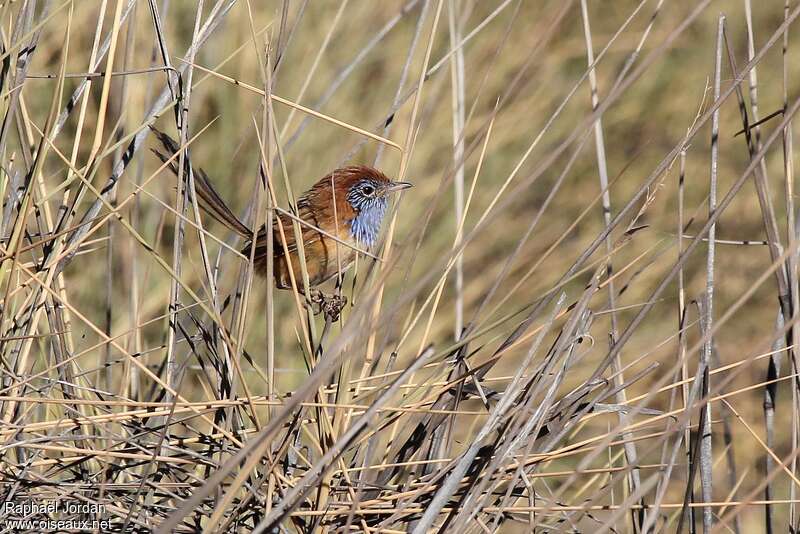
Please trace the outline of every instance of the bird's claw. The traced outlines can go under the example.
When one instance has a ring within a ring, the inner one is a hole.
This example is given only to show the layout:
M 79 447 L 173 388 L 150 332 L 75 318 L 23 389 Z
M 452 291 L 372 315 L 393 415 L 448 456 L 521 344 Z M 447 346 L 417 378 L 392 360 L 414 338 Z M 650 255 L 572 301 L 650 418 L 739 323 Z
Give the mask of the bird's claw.
M 347 297 L 343 295 L 326 295 L 318 290 L 314 290 L 309 295 L 313 313 L 316 315 L 323 313 L 328 320 L 335 322 L 339 320 L 341 312 L 347 303 Z

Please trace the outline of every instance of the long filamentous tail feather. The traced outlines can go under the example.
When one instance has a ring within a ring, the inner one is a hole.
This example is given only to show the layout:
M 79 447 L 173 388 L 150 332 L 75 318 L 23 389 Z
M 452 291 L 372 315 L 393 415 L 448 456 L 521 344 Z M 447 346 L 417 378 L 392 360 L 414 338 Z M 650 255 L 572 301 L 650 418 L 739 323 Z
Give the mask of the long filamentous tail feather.
M 189 162 L 194 178 L 194 184 L 199 206 L 210 216 L 222 224 L 246 239 L 252 239 L 252 231 L 233 213 L 213 186 L 206 173 L 201 169 L 194 169 Z M 167 152 L 165 154 L 153 148 L 152 150 L 161 161 L 168 164 L 173 173 L 178 174 L 178 158 L 169 159 L 180 150 L 179 144 L 167 134 L 151 126 L 151 128 Z M 186 161 L 189 161 L 187 156 Z

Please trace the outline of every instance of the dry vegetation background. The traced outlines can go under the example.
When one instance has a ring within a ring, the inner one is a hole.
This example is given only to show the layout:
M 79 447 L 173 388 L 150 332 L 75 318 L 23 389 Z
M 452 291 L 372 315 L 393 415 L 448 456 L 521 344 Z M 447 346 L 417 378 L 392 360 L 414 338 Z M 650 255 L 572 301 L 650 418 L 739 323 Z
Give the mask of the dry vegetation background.
M 116 531 L 242 531 L 673 532 L 785 532 L 798 527 L 798 378 L 796 366 L 798 292 L 792 128 L 800 77 L 796 2 L 530 1 L 419 0 L 330 2 L 238 0 L 19 0 L 0 2 L 0 194 L 0 372 L 0 485 L 5 500 L 98 503 Z M 362 256 L 341 285 L 350 303 L 337 324 L 309 314 L 298 299 L 253 275 L 234 235 L 195 209 L 189 163 L 205 170 L 237 214 L 261 225 L 274 201 L 282 209 L 320 177 L 347 162 L 374 164 L 393 178 L 416 184 L 395 202 L 374 259 Z M 190 147 L 174 157 L 184 170 L 180 183 L 152 154 L 152 123 Z M 780 112 L 745 136 L 735 133 L 774 112 Z

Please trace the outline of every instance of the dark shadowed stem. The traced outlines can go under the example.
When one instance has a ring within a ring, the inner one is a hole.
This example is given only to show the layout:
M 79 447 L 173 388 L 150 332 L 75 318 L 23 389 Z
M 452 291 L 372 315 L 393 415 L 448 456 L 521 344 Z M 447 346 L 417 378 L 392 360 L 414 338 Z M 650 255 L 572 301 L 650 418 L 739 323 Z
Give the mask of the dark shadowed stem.
M 715 241 L 716 223 L 712 223 L 708 231 L 708 250 L 706 266 L 705 318 L 703 322 L 705 332 L 709 332 L 701 353 L 698 378 L 703 377 L 705 397 L 710 386 L 708 380 L 711 362 L 711 353 L 713 349 L 713 338 L 711 334 L 713 323 L 714 272 L 715 258 Z M 713 458 L 711 416 L 711 403 L 706 402 L 703 407 L 704 415 L 699 433 L 700 443 L 700 476 L 703 502 L 713 501 Z M 719 108 L 712 114 L 711 125 L 711 156 L 709 206 L 709 217 L 713 216 L 717 207 L 717 185 L 719 146 Z M 725 15 L 719 15 L 715 61 L 713 93 L 715 102 L 720 96 L 722 57 L 724 40 Z M 703 511 L 703 526 L 705 534 L 709 534 L 713 526 L 714 518 L 711 506 L 704 506 Z
M 688 521 L 689 532 L 694 532 L 693 522 L 689 518 L 691 514 L 688 505 L 692 501 L 693 481 L 696 473 L 697 457 L 699 453 L 698 447 L 701 439 L 698 435 L 698 438 L 690 442 L 689 467 L 684 500 L 684 507 L 681 514 L 676 532 L 682 532 L 682 525 Z M 697 373 L 685 401 L 686 410 L 681 422 L 687 426 L 683 427 L 688 429 L 690 421 L 689 411 L 694 408 L 695 400 L 702 386 L 703 389 L 702 402 L 708 404 L 707 377 Z M 648 515 L 644 525 L 644 532 L 650 532 L 649 528 L 654 524 L 660 503 L 666 490 L 666 484 L 659 489 L 653 509 Z M 672 457 L 664 474 L 664 481 L 669 479 L 682 436 L 679 436 L 674 445 Z M 703 320 L 706 314 L 706 307 L 701 303 L 697 303 L 699 309 L 701 333 L 703 340 L 711 336 L 709 332 L 705 331 Z M 783 329 L 776 329 L 776 338 L 779 343 L 786 333 Z M 700 427 L 704 426 L 705 410 L 700 409 Z M 744 501 L 752 500 L 752 496 L 747 496 Z M 665 435 L 671 434 L 669 427 Z M 725 386 L 724 382 L 721 387 Z
M 780 240 L 776 217 L 768 182 L 766 162 L 762 159 L 754 170 L 755 184 L 771 257 L 773 261 L 781 255 Z M 790 316 L 790 297 L 785 267 L 775 271 L 779 295 L 779 302 L 786 317 Z M 761 150 L 762 145 L 756 129 L 755 144 L 748 130 L 745 126 L 745 138 L 752 158 L 755 153 Z M 739 100 L 740 111 L 744 124 L 748 123 L 747 115 L 741 89 L 738 83 L 733 86 Z M 737 69 L 731 46 L 728 46 L 729 52 L 729 60 L 734 75 L 737 76 Z M 754 78 L 751 71 L 750 84 L 750 90 L 751 98 L 755 93 Z
M 273 57 L 270 61 L 273 66 L 271 76 L 274 84 L 278 78 L 283 64 L 280 60 L 285 51 L 291 46 L 293 39 L 302 20 L 309 2 L 309 0 L 303 0 L 295 15 L 291 29 L 287 33 L 284 27 L 285 19 L 281 23 L 281 34 L 286 34 L 286 37 L 279 36 L 275 39 L 276 45 L 270 44 L 272 51 Z M 284 1 L 284 9 L 288 8 L 291 2 Z M 288 9 L 283 14 L 285 17 L 288 13 Z M 249 6 L 256 5 L 253 1 Z M 271 31 L 270 38 L 274 35 Z
M 687 316 L 687 312 L 684 273 L 683 265 L 678 272 L 679 328 L 679 348 L 678 359 L 681 363 L 681 377 L 683 381 L 682 389 L 683 407 L 687 408 L 689 404 L 689 384 L 688 380 L 689 374 L 686 356 L 687 352 L 687 345 L 685 328 Z M 679 222 L 678 259 L 683 254 L 684 211 L 685 191 L 686 150 L 682 150 L 680 156 L 678 215 Z M 686 459 L 687 481 L 690 476 L 690 452 L 689 448 L 691 431 L 687 423 L 684 432 L 684 446 Z
M 673 469 L 680 450 L 680 446 L 685 434 L 681 432 L 679 428 L 675 428 L 675 439 L 671 448 L 669 439 L 664 440 L 662 448 L 660 464 L 665 466 L 661 476 L 658 481 L 655 492 L 652 508 L 645 513 L 642 522 L 641 532 L 648 533 L 653 532 L 653 527 L 658 520 L 659 510 L 665 494 L 670 485 L 671 475 Z M 671 412 L 674 408 L 679 393 L 681 394 L 684 410 L 686 406 L 685 402 L 687 396 L 685 388 L 676 388 L 671 392 L 669 408 Z M 674 375 L 677 382 L 680 376 L 678 371 Z M 689 429 L 688 423 L 685 428 L 688 433 Z
M 750 107 L 753 123 L 752 134 L 748 131 L 746 136 L 751 156 L 762 147 L 759 122 L 757 81 L 757 71 L 755 67 L 750 71 L 749 82 Z M 772 448 L 774 439 L 774 421 L 777 384 L 771 383 L 765 387 L 763 404 L 767 445 Z M 797 255 L 791 255 L 787 262 L 788 286 L 785 290 L 791 295 L 791 310 L 797 310 Z M 796 233 L 791 230 L 795 227 L 793 200 L 791 190 L 789 169 L 786 169 L 786 187 L 787 225 L 788 243 L 791 248 Z M 750 0 L 745 0 L 745 13 L 747 28 L 748 60 L 752 59 L 755 54 L 752 15 L 752 8 Z M 783 328 L 784 318 L 789 310 L 788 299 L 783 297 L 784 293 L 781 273 L 780 269 L 776 274 L 778 283 L 780 307 L 776 321 L 778 330 Z M 772 508 L 769 502 L 772 496 L 772 488 L 768 478 L 765 478 L 765 531 L 772 533 Z M 780 375 L 780 361 L 783 354 L 776 352 L 770 356 L 766 375 L 768 381 L 777 379 Z M 763 158 L 758 169 L 763 178 L 757 177 L 756 184 L 769 183 L 766 163 Z M 739 94 L 739 103 L 746 130 L 748 121 L 743 97 Z M 764 462 L 766 473 L 770 472 L 773 466 L 773 460 L 769 455 L 765 455 Z M 728 52 L 732 69 L 735 73 L 736 69 L 732 51 L 733 45 L 728 41 Z M 797 343 L 796 329 L 792 328 L 789 333 L 794 347 Z M 775 342 L 773 348 L 786 347 L 786 339 Z M 766 230 L 773 227 L 766 212 L 764 212 Z M 777 251 L 774 243 L 770 249 L 773 260 Z M 785 42 L 788 35 L 784 32 L 784 60 L 786 51 Z M 737 529 L 739 524 L 738 514 L 735 518 Z M 784 155 L 787 148 L 784 143 Z M 794 349 L 788 353 L 794 354 Z M 790 491 L 794 491 L 794 485 Z
M 114 250 L 114 239 L 115 235 L 114 228 L 117 222 L 110 220 L 107 224 L 106 261 L 106 293 L 104 334 L 110 338 L 113 317 L 114 293 L 114 264 L 113 260 Z M 103 364 L 106 366 L 104 376 L 104 387 L 111 392 L 113 367 L 110 366 L 112 360 L 111 355 L 111 344 L 106 344 L 103 351 Z M 109 199 L 109 203 L 116 208 L 116 192 Z
M 185 149 L 180 154 L 178 160 L 176 203 L 175 211 L 176 217 L 173 235 L 172 277 L 170 283 L 168 313 L 169 313 L 166 360 L 164 369 L 166 386 L 178 392 L 181 371 L 185 366 L 178 366 L 176 353 L 179 340 L 178 329 L 181 285 L 180 281 L 183 260 L 184 220 L 188 212 L 189 200 L 189 176 L 191 172 Z M 179 75 L 175 77 L 172 71 L 167 73 L 168 85 L 179 103 L 175 115 L 176 125 L 180 135 L 180 145 L 185 146 L 188 141 L 188 118 L 190 106 L 192 68 L 189 66 L 186 90 Z M 153 447 L 153 456 L 141 481 L 142 488 L 155 464 L 156 456 L 160 455 L 165 441 L 170 440 L 170 414 L 153 420 L 161 426 L 158 443 Z M 171 69 L 171 60 L 162 31 L 162 25 L 155 0 L 151 0 L 150 5 L 156 34 L 165 66 Z M 196 41 L 202 16 L 203 0 L 199 0 L 197 7 L 192 42 Z M 174 408 L 177 397 L 171 390 L 167 390 L 164 397 Z M 150 488 L 144 500 L 148 505 L 152 504 L 154 491 Z M 116 195 L 116 187 L 110 191 L 110 195 Z M 156 471 L 155 476 L 157 481 L 161 475 Z M 163 451 L 170 455 L 169 447 Z
M 784 330 L 784 320 L 783 313 L 779 310 L 777 315 L 775 328 L 776 338 L 772 346 L 773 353 L 769 359 L 766 376 L 766 381 L 771 382 L 764 389 L 763 407 L 765 422 L 765 440 L 767 447 L 774 451 L 774 427 L 777 385 L 774 381 L 780 376 L 781 354 L 781 349 L 785 348 L 785 336 L 778 334 Z M 766 501 L 772 501 L 772 486 L 768 475 L 775 467 L 773 458 L 768 454 L 764 454 L 764 497 Z M 772 506 L 768 503 L 764 507 L 765 532 L 769 534 L 773 533 L 772 522 Z
M 787 243 L 790 249 L 794 249 L 797 236 L 795 217 L 792 120 L 783 128 L 783 149 L 785 184 L 785 191 L 787 222 Z M 800 285 L 798 281 L 798 254 L 790 254 L 787 263 L 787 269 L 789 289 L 791 300 L 792 322 L 800 309 Z M 800 431 L 798 419 L 800 415 L 800 384 L 796 378 L 792 383 L 792 413 L 791 442 L 794 449 L 800 448 Z M 788 27 L 783 36 L 782 58 L 783 62 L 783 110 L 785 114 L 789 104 L 788 91 L 790 61 L 788 55 L 789 33 Z M 789 352 L 792 373 L 796 376 L 798 372 L 797 355 L 797 348 L 800 343 L 800 329 L 795 326 L 791 330 L 791 338 L 792 348 Z M 789 497 L 791 502 L 789 508 L 789 524 L 796 533 L 800 525 L 795 502 L 797 491 L 795 484 L 790 484 Z M 791 472 L 796 475 L 798 465 L 796 455 L 791 462 Z M 790 1 L 786 0 L 784 4 L 784 20 L 788 19 Z

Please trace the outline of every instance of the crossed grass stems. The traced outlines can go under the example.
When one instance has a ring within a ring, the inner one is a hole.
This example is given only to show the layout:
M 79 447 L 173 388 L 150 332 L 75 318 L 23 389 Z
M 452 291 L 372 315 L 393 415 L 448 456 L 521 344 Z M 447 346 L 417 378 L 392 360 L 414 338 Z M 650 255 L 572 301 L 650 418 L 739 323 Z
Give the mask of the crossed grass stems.
M 74 8 L 71 2 L 53 3 L 36 18 L 35 2 L 0 6 L 2 18 L 14 22 L 1 59 L 12 62 L 4 83 L 5 124 L 19 124 L 21 161 L 7 157 L 11 128 L 0 131 L 4 161 L 3 262 L 3 414 L 5 498 L 18 498 L 41 486 L 59 497 L 106 504 L 106 511 L 127 528 L 188 529 L 346 528 L 385 532 L 445 528 L 490 531 L 510 522 L 559 529 L 591 522 L 601 531 L 627 525 L 641 530 L 702 522 L 707 532 L 739 527 L 739 514 L 751 506 L 763 506 L 770 526 L 775 508 L 787 504 L 789 520 L 795 525 L 797 430 L 786 456 L 774 452 L 775 404 L 766 403 L 767 438 L 762 439 L 728 400 L 757 389 L 773 400 L 778 382 L 792 383 L 791 419 L 797 421 L 796 329 L 797 277 L 795 232 L 789 231 L 783 246 L 767 188 L 765 156 L 780 141 L 789 162 L 793 153 L 789 126 L 799 102 L 786 100 L 780 122 L 763 141 L 756 122 L 754 69 L 770 49 L 784 41 L 800 7 L 786 11 L 784 22 L 757 53 L 751 41 L 747 63 L 738 69 L 720 18 L 712 96 L 682 139 L 615 215 L 607 191 L 620 179 L 606 176 L 602 117 L 709 6 L 703 1 L 646 56 L 639 58 L 662 9 L 659 2 L 605 98 L 599 98 L 594 68 L 647 4 L 641 2 L 600 53 L 592 54 L 589 9 L 580 1 L 589 64 L 469 230 L 466 224 L 498 115 L 520 95 L 521 82 L 575 6 L 566 2 L 491 112 L 479 117 L 480 83 L 471 109 L 466 109 L 464 47 L 500 15 L 520 9 L 518 3 L 505 1 L 467 33 L 470 8 L 446 1 L 410 2 L 376 34 L 372 47 L 405 17 L 418 16 L 392 108 L 375 128 L 363 129 L 299 103 L 348 3 L 342 3 L 295 101 L 272 94 L 273 78 L 287 68 L 278 61 L 303 15 L 282 9 L 279 27 L 256 28 L 248 1 L 235 7 L 247 10 L 252 38 L 212 69 L 199 65 L 194 57 L 237 2 L 218 0 L 202 21 L 203 2 L 198 5 L 191 46 L 178 65 L 173 65 L 156 2 L 149 3 L 159 65 L 136 71 L 116 62 L 131 55 L 132 40 L 121 32 L 136 3 L 119 0 L 110 11 L 111 27 L 104 35 L 99 17 L 89 70 L 64 108 L 65 53 L 58 74 L 46 76 L 56 87 L 47 120 L 39 127 L 28 112 L 19 89 L 37 79 L 26 72 L 42 29 L 67 12 L 64 50 L 69 50 Z M 280 175 L 291 202 L 293 191 L 284 152 L 310 123 L 304 119 L 291 137 L 287 129 L 295 112 L 329 122 L 400 152 L 397 179 L 405 178 L 425 114 L 422 96 L 440 92 L 449 67 L 453 98 L 454 154 L 420 226 L 395 246 L 396 211 L 380 248 L 351 284 L 356 301 L 338 331 L 329 320 L 320 330 L 295 293 L 299 344 L 310 374 L 300 388 L 280 398 L 276 387 L 274 294 L 267 283 L 266 369 L 243 349 L 251 314 L 252 258 L 247 258 L 228 301 L 222 296 L 206 241 L 236 251 L 204 228 L 194 200 L 186 150 L 175 154 L 181 175 L 173 208 L 145 189 L 166 164 L 138 183 L 128 197 L 116 198 L 117 184 L 135 161 L 155 118 L 172 115 L 185 150 L 202 135 L 210 124 L 189 135 L 191 92 L 200 84 L 216 80 L 262 96 L 262 117 L 254 120 L 261 170 L 252 208 L 254 229 L 280 209 L 273 179 Z M 69 303 L 67 264 L 114 243 L 121 225 L 171 281 L 167 311 L 142 321 L 134 303 L 132 328 L 114 335 Z M 557 281 L 519 310 L 509 310 L 511 290 L 486 310 L 587 142 L 597 147 L 601 192 L 514 285 L 514 291 L 527 282 L 580 222 L 602 208 L 606 226 Z M 715 223 L 751 175 L 757 184 L 772 265 L 713 322 Z M 565 166 L 471 320 L 464 320 L 463 252 L 515 198 L 562 161 Z M 686 219 L 682 195 L 686 153 L 702 128 L 712 123 L 711 161 L 717 157 L 719 108 L 735 94 L 741 110 L 751 163 L 718 203 L 713 183 L 705 219 L 700 206 Z M 767 351 L 724 366 L 713 362 L 713 337 L 769 278 L 775 277 L 781 305 Z M 106 126 L 112 78 L 120 77 L 123 95 L 129 77 L 163 73 L 163 88 L 139 127 L 127 133 L 122 122 Z M 657 241 L 627 264 L 611 266 L 614 256 L 647 233 L 640 223 L 674 173 L 681 178 L 676 236 Z M 620 351 L 675 278 L 679 287 L 678 330 L 623 367 Z M 455 191 L 456 230 L 450 252 L 418 279 L 409 277 L 434 213 L 452 181 Z M 718 425 L 728 437 L 731 423 L 739 422 L 758 444 L 766 466 L 762 480 L 744 496 L 737 491 L 747 475 L 731 465 L 733 442 L 713 453 L 709 430 Z M 520 176 L 529 156 L 581 86 L 589 81 L 593 112 L 525 176 Z M 136 212 L 127 218 L 123 209 L 139 201 L 142 192 L 175 217 L 171 262 L 137 230 Z M 588 380 L 564 394 L 565 377 L 597 346 L 590 331 L 594 317 L 607 314 L 612 324 L 610 349 Z M 676 248 L 681 254 L 648 300 L 629 308 L 613 303 L 648 268 Z M 706 291 L 693 320 L 683 283 L 685 262 L 704 240 L 708 245 Z M 456 342 L 436 340 L 433 324 L 450 276 L 455 274 Z M 258 53 L 262 89 L 217 72 L 249 46 Z M 204 276 L 200 294 L 183 280 L 185 229 L 197 232 Z M 91 88 L 96 79 L 102 90 L 90 153 L 84 165 L 77 164 Z M 177 360 L 185 346 L 195 358 L 206 400 L 192 402 L 181 393 L 188 365 Z M 770 364 L 765 381 L 726 391 L 737 376 L 762 359 Z M 711 466 L 727 461 L 730 478 L 724 500 L 711 500 Z M 661 347 L 678 342 L 678 356 L 671 366 L 639 366 Z M 525 363 L 511 376 L 486 376 L 498 360 L 519 353 Z M 76 111 L 79 117 L 72 152 L 63 154 L 54 143 Z M 144 349 L 139 331 L 156 323 L 166 324 L 164 344 Z M 664 502 L 675 470 L 686 472 L 684 501 Z M 785 165 L 787 228 L 794 228 L 793 168 Z M 66 179 L 52 188 L 43 172 L 46 157 L 62 163 Z M 395 114 L 408 112 L 402 144 L 389 141 Z M 772 480 L 781 474 L 791 480 L 789 498 L 772 498 Z M 33 373 L 35 344 L 45 353 L 45 342 L 56 362 Z M 78 351 L 74 335 L 85 327 L 100 341 Z M 451 47 L 433 63 L 434 38 L 446 31 Z M 102 163 L 111 159 L 114 173 L 101 187 L 94 185 Z M 115 368 L 132 388 L 108 395 Z M 633 385 L 646 378 L 655 381 L 648 393 L 626 398 Z M 283 129 L 276 123 L 274 102 L 292 107 Z M 647 409 L 655 395 L 669 392 L 669 410 Z M 599 312 L 589 311 L 593 296 L 608 290 L 607 306 Z M 255 371 L 267 394 L 254 394 L 244 371 Z M 407 287 L 399 296 L 384 293 L 388 281 L 400 278 Z M 104 353 L 98 367 L 83 370 L 78 359 Z M 154 370 L 141 360 L 163 352 L 163 366 Z M 507 49 L 513 21 L 495 47 L 497 55 Z M 627 308 L 636 314 L 621 332 L 619 314 Z M 706 220 L 687 243 L 684 233 L 694 221 Z M 733 80 L 722 89 L 723 53 Z M 688 370 L 688 357 L 702 354 L 696 374 Z M 590 424 L 604 416 L 608 430 L 598 434 Z M 565 292 L 588 279 L 570 304 Z M 361 370 L 351 348 L 366 347 Z M 471 182 L 465 175 L 466 161 L 476 162 Z M 66 210 L 53 212 L 50 201 L 59 197 Z M 698 328 L 700 338 L 690 347 L 687 333 Z M 130 336 L 138 338 L 133 351 L 120 341 Z M 792 365 L 781 374 L 779 365 L 785 354 Z M 739 87 L 749 81 L 750 106 Z M 498 345 L 480 364 L 476 356 Z M 50 331 L 38 332 L 44 315 Z M 605 454 L 604 467 L 591 467 Z M 659 454 L 659 462 L 638 461 Z M 475 138 L 466 144 L 467 125 Z

